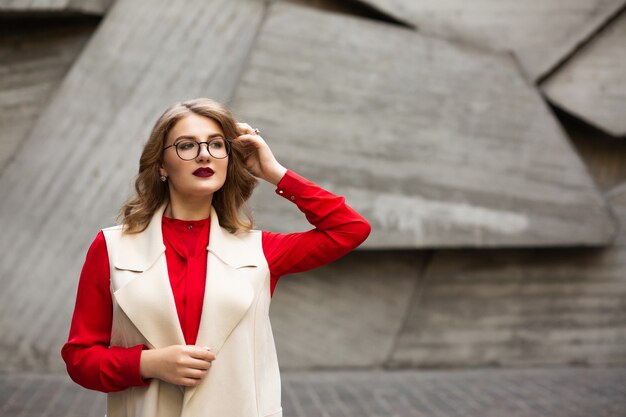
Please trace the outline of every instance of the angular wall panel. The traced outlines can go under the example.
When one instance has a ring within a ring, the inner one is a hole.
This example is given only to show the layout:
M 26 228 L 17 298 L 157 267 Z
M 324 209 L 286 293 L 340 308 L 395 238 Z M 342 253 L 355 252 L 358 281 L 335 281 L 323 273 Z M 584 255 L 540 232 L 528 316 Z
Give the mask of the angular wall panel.
M 39 370 L 62 369 L 59 350 L 66 337 L 81 265 L 89 244 L 101 227 L 113 224 L 113 217 L 120 205 L 129 195 L 138 166 L 139 153 L 154 122 L 166 107 L 176 101 L 202 96 L 228 101 L 236 84 L 262 17 L 265 5 L 259 1 L 229 0 L 207 2 L 199 0 L 153 1 L 150 8 L 133 0 L 119 0 L 111 9 L 15 156 L 0 178 L 0 227 L 3 231 L 0 242 L 3 261 L 0 265 L 0 331 L 3 335 L 0 346 L 1 370 Z
M 288 167 L 343 195 L 372 222 L 373 232 L 364 245 L 377 248 L 486 246 L 598 245 L 608 243 L 614 227 L 607 211 L 607 206 L 569 142 L 537 92 L 524 80 L 510 56 L 487 54 L 390 25 L 309 10 L 285 4 L 273 4 L 232 104 L 239 117 L 260 128 L 279 159 Z M 262 228 L 284 231 L 307 227 L 287 201 L 277 205 L 272 192 L 260 192 L 254 202 Z
M 515 0 L 484 0 L 476 1 L 454 0 L 360 0 L 400 20 L 409 23 L 424 32 L 499 51 L 509 50 L 515 53 L 530 78 L 535 79 L 548 71 L 574 49 L 577 45 L 585 40 L 610 17 L 625 4 L 624 0 L 530 0 L 520 2 Z
M 604 131 L 614 136 L 626 137 L 626 9 L 621 15 L 579 51 L 562 67 L 545 81 L 541 86 L 551 102 Z
M 4 34 L 0 39 L 0 100 L 0 174 L 7 162 L 23 141 L 61 82 L 82 48 L 95 30 L 95 24 L 74 24 L 63 27 L 53 23 L 41 25 L 37 30 L 17 29 Z
M 449 251 L 437 253 L 424 276 L 424 289 L 411 303 L 412 307 L 390 361 L 391 366 L 445 367 L 603 365 L 626 364 L 626 246 L 606 249 L 548 249 L 531 251 L 495 250 L 468 253 Z

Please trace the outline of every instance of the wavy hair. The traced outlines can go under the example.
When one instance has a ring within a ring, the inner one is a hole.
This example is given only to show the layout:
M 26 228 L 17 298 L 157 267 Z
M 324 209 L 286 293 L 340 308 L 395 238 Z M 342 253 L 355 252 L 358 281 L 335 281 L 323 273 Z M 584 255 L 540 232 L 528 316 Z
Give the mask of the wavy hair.
M 233 141 L 238 135 L 235 118 L 224 104 L 206 98 L 200 98 L 172 104 L 157 120 L 143 149 L 139 163 L 139 170 L 135 183 L 136 194 L 124 203 L 119 212 L 117 219 L 123 226 L 124 233 L 134 234 L 145 230 L 156 210 L 169 199 L 169 190 L 167 182 L 160 181 L 159 167 L 163 161 L 163 151 L 168 135 L 177 122 L 192 113 L 210 118 L 219 124 L 231 146 L 225 183 L 220 189 L 213 194 L 212 204 L 220 220 L 220 225 L 232 233 L 250 230 L 253 226 L 252 214 L 245 204 L 258 181 L 246 168 L 245 161 L 249 154 L 249 148 L 238 141 Z

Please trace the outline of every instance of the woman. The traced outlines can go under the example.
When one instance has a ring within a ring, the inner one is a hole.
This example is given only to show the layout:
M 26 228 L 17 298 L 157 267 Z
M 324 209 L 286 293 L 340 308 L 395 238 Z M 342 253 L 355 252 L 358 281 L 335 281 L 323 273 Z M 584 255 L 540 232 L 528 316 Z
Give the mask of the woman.
M 158 119 L 142 152 L 135 194 L 120 210 L 121 225 L 101 230 L 91 245 L 82 270 L 69 337 L 61 352 L 71 378 L 82 386 L 108 393 L 108 417 L 129 416 L 167 416 L 274 417 L 282 415 L 279 371 L 268 311 L 278 277 L 319 267 L 346 254 L 365 240 L 371 230 L 368 222 L 339 198 L 280 165 L 257 130 L 238 122 L 222 104 L 208 99 L 197 99 L 173 105 Z M 277 186 L 277 194 L 296 204 L 315 228 L 306 232 L 286 234 L 252 231 L 252 219 L 240 214 L 256 183 L 256 176 Z

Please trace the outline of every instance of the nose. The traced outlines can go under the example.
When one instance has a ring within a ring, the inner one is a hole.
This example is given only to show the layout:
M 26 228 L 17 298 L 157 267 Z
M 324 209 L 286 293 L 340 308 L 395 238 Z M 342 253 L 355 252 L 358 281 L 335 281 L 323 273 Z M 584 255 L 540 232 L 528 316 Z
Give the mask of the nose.
M 209 151 L 209 144 L 205 142 L 199 144 L 199 146 L 198 155 L 196 159 L 201 160 L 209 160 L 212 156 Z

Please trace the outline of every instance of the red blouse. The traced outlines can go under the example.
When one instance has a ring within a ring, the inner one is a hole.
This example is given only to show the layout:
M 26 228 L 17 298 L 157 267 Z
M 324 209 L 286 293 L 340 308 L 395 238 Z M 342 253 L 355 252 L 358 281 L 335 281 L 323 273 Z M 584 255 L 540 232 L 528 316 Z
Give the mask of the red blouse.
M 74 313 L 68 339 L 61 352 L 69 374 L 74 381 L 87 388 L 105 392 L 120 391 L 132 386 L 144 385 L 150 382 L 141 378 L 139 368 L 141 351 L 148 347 L 140 345 L 128 348 L 109 346 L 112 322 L 112 303 L 109 281 L 110 277 L 108 255 L 104 236 L 101 230 L 89 248 L 80 278 Z M 304 232 L 284 234 L 262 231 L 262 246 L 270 271 L 270 287 L 272 296 L 279 276 L 305 271 L 331 262 L 351 251 L 366 239 L 370 232 L 370 226 L 364 218 L 346 204 L 344 198 L 333 194 L 288 170 L 277 186 L 276 193 L 295 203 L 315 229 Z M 168 273 L 182 330 L 187 344 L 195 344 L 201 313 L 205 287 L 207 252 L 210 224 L 209 219 L 190 221 L 173 219 L 163 216 L 162 227 Z
M 179 320 L 186 343 L 191 345 L 195 344 L 198 332 L 204 296 L 207 262 L 207 251 L 210 223 L 209 218 L 195 221 L 178 220 L 162 216 L 162 232 L 166 248 L 165 253 L 169 278 L 173 293 Z

